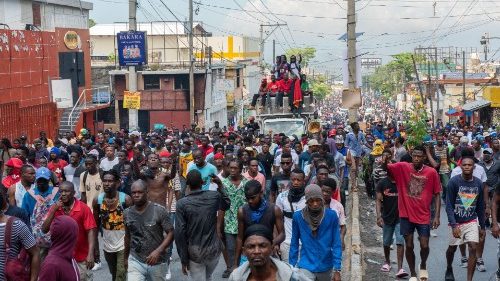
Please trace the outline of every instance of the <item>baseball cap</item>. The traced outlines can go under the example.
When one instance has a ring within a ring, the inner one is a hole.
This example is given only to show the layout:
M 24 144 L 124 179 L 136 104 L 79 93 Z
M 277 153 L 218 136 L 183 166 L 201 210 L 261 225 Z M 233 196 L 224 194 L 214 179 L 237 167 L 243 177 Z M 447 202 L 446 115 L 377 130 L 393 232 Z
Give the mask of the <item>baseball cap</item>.
M 335 142 L 338 143 L 344 143 L 344 139 L 342 135 L 337 135 L 335 138 Z
M 333 136 L 337 135 L 336 134 L 336 129 L 331 129 L 328 134 L 330 137 Z
M 43 179 L 50 180 L 51 178 L 51 173 L 49 169 L 45 167 L 41 167 L 37 169 L 36 174 L 36 180 L 40 179 L 41 178 L 45 178 Z
M 310 140 L 309 140 L 307 144 L 309 145 L 307 146 L 318 146 L 319 144 L 317 140 L 316 139 L 312 139 Z
M 483 154 L 487 153 L 488 154 L 493 154 L 493 150 L 491 148 L 487 148 L 483 150 Z

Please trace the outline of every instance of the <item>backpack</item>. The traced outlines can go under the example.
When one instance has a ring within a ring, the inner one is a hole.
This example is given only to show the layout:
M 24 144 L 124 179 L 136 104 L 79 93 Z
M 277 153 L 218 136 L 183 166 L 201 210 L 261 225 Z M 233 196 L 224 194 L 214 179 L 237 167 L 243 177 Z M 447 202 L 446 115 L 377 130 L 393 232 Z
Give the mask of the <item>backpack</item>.
M 35 195 L 32 189 L 26 191 L 35 199 L 36 203 L 31 216 L 30 221 L 32 228 L 33 233 L 38 246 L 45 248 L 49 248 L 51 244 L 50 233 L 43 233 L 42 229 L 42 225 L 46 218 L 52 205 L 56 203 L 55 197 L 58 192 L 58 188 L 54 186 L 52 193 L 42 200 L 38 199 L 42 196 Z
M 31 258 L 24 247 L 21 247 L 21 250 L 17 257 L 13 259 L 10 258 L 11 241 L 12 233 L 12 228 L 13 222 L 18 218 L 10 216 L 7 221 L 5 229 L 4 244 L 6 256 L 5 270 L 4 274 L 7 281 L 29 281 L 31 276 Z
M 85 188 L 87 177 L 89 173 L 87 170 L 83 173 L 83 186 L 84 184 L 83 188 Z M 98 170 L 101 180 L 104 172 L 100 169 Z

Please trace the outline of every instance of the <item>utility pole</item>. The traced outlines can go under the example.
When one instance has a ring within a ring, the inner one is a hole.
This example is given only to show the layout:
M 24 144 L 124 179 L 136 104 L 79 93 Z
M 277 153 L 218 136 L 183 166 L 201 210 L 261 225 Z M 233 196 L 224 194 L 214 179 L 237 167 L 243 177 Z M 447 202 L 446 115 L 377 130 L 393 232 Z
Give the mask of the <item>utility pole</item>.
M 195 123 L 195 108 L 194 85 L 194 67 L 193 44 L 193 0 L 189 0 L 189 39 L 188 37 L 189 45 L 189 58 L 190 62 L 189 77 L 189 83 L 190 113 L 190 120 L 191 124 Z
M 273 44 L 272 51 L 273 49 L 273 54 L 272 59 L 274 63 L 275 61 L 276 56 L 275 51 L 275 43 L 276 43 L 275 39 L 272 40 Z
M 262 73 L 264 70 L 264 46 L 265 42 L 268 38 L 278 27 L 288 25 L 285 23 L 278 23 L 274 24 L 260 24 L 259 29 L 260 36 L 259 41 L 260 45 L 259 60 L 259 66 Z M 264 37 L 264 27 L 274 27 L 272 31 L 270 32 Z M 273 60 L 274 62 L 275 55 L 274 42 L 273 45 Z
M 435 125 L 434 120 L 434 113 L 432 97 L 431 84 L 431 78 L 430 65 L 430 61 L 427 61 L 427 69 L 428 77 L 427 81 L 428 85 L 427 92 L 430 103 L 431 111 L 431 115 L 432 127 L 436 126 Z
M 465 51 L 462 51 L 463 62 L 462 69 L 462 73 L 463 83 L 462 87 L 463 93 L 463 104 L 467 103 L 466 102 L 466 91 L 465 87 L 466 79 L 466 66 Z
M 436 110 L 438 117 L 437 119 L 441 119 L 442 117 L 440 111 L 440 98 L 439 94 L 440 90 L 439 85 L 439 76 L 437 62 L 437 47 L 435 47 L 434 50 L 434 60 L 435 76 L 436 74 L 435 81 L 435 87 L 437 104 L 436 106 Z
M 348 88 L 352 94 L 357 87 L 357 83 L 356 79 L 357 75 L 356 62 L 356 19 L 355 0 L 348 0 L 347 15 L 347 44 L 348 52 L 347 50 L 348 68 Z M 349 108 L 349 122 L 353 122 L 357 121 L 357 107 Z
M 137 31 L 136 11 L 137 13 L 137 0 L 129 0 L 129 31 Z M 137 92 L 137 74 L 135 66 L 128 66 L 128 88 L 129 92 L 133 93 Z M 138 109 L 128 109 L 129 131 L 138 129 Z

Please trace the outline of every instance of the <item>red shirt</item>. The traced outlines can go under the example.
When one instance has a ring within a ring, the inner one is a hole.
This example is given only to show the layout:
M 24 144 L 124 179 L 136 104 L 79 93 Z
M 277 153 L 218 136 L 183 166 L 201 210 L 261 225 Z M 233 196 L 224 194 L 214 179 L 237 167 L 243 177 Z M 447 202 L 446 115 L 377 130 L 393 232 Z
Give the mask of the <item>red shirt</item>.
M 283 79 L 281 80 L 280 81 L 282 91 L 286 94 L 290 92 L 291 91 L 291 87 L 293 82 L 292 79 L 288 79 L 288 80 Z
M 198 146 L 199 149 L 202 153 L 203 157 L 207 158 L 206 157 L 206 156 L 213 152 L 214 152 L 214 150 L 213 146 L 209 145 L 206 147 L 204 147 L 201 145 Z
M 273 93 L 275 93 L 279 92 L 280 88 L 280 83 L 276 81 L 274 82 L 271 81 L 267 86 L 267 90 Z
M 72 218 L 78 223 L 79 229 L 77 239 L 77 243 L 73 255 L 74 259 L 78 262 L 82 262 L 86 260 L 89 250 L 88 231 L 97 227 L 91 209 L 85 204 L 75 198 L 74 205 L 69 215 Z M 65 215 L 63 210 L 60 208 L 56 211 L 55 216 Z
M 407 218 L 410 222 L 418 224 L 429 224 L 431 215 L 430 210 L 431 203 L 434 195 L 440 193 L 441 189 L 441 185 L 439 177 L 435 169 L 424 165 L 420 172 L 414 170 L 413 163 L 401 162 L 393 164 L 388 164 L 388 172 L 395 181 L 399 196 L 398 197 L 399 218 Z
M 63 172 L 63 168 L 69 164 L 64 160 L 60 159 L 59 158 L 57 163 L 53 162 L 55 161 L 50 161 L 47 166 L 47 167 L 50 171 L 54 172 L 60 182 L 64 181 L 63 180 L 62 176 Z

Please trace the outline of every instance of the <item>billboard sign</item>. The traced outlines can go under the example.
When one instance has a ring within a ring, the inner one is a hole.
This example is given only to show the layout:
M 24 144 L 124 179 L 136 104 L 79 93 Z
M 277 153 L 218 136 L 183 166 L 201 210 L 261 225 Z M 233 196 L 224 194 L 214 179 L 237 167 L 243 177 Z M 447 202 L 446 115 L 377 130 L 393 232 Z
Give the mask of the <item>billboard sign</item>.
M 140 92 L 134 92 L 124 91 L 124 97 L 123 104 L 123 108 L 134 109 L 140 109 L 140 101 L 141 99 Z
M 380 58 L 361 58 L 361 66 L 364 67 L 370 68 L 371 67 L 377 67 L 382 65 L 382 59 Z
M 117 41 L 119 62 L 120 66 L 138 66 L 147 64 L 147 41 L 146 32 L 138 31 L 128 31 L 126 32 L 119 32 L 117 35 Z

